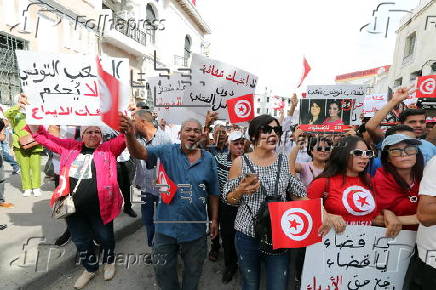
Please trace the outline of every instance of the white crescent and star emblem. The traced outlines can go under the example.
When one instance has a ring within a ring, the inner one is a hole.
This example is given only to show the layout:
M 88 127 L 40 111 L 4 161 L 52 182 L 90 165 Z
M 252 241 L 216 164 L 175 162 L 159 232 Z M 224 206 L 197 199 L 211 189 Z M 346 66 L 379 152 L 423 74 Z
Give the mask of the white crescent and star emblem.
M 375 207 L 375 201 L 370 191 L 358 185 L 354 185 L 349 187 L 343 191 L 342 200 L 343 204 L 345 208 L 349 213 L 357 216 L 361 216 L 369 214 L 374 211 Z
M 281 226 L 282 230 L 286 236 L 293 240 L 297 241 L 301 241 L 307 238 L 307 236 L 311 233 L 313 225 L 313 221 L 310 214 L 306 210 L 299 208 L 292 208 L 285 211 L 282 216 L 281 221 Z
M 235 114 L 240 118 L 244 118 L 248 117 L 251 113 L 252 108 L 251 107 L 250 102 L 247 100 L 240 100 L 236 102 L 235 107 Z
M 429 78 L 427 79 L 421 83 L 420 88 L 421 93 L 426 95 L 430 95 L 434 93 L 436 88 L 436 79 L 432 78 Z

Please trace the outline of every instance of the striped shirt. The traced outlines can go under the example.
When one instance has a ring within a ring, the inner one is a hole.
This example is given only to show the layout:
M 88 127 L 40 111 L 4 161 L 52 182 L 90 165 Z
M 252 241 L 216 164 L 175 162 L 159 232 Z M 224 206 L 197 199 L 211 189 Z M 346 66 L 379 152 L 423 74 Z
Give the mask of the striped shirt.
M 252 195 L 243 195 L 240 200 L 238 205 L 239 207 L 235 222 L 235 229 L 251 237 L 255 237 L 254 226 L 254 218 L 256 215 L 265 199 L 265 197 L 260 188 Z M 278 188 L 278 195 L 280 195 L 283 201 L 290 200 L 289 195 L 292 195 L 302 197 L 306 196 L 306 189 L 300 180 L 290 174 L 288 160 L 282 153 L 282 162 L 280 172 Z M 278 157 L 273 164 L 264 167 L 256 165 L 250 160 L 257 175 L 266 191 L 266 195 L 274 195 L 275 183 L 278 170 Z M 222 194 L 222 199 L 227 200 L 227 194 L 234 190 L 238 186 L 245 175 L 252 172 L 242 157 L 242 174 L 237 178 L 229 180 L 225 185 Z M 251 158 L 247 155 L 248 159 Z
M 219 184 L 220 192 L 223 193 L 224 187 L 228 180 L 228 176 L 232 163 L 231 154 L 229 153 L 219 153 L 215 155 L 215 157 L 217 164 L 217 172 Z

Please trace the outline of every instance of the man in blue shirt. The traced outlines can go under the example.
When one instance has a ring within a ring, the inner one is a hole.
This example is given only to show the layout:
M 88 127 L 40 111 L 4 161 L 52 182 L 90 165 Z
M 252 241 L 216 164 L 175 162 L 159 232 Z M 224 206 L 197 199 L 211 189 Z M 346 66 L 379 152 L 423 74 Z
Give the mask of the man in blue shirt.
M 186 290 L 197 289 L 207 251 L 206 228 L 207 219 L 206 202 L 209 213 L 211 238 L 216 237 L 218 230 L 218 205 L 220 192 L 218 185 L 216 162 L 210 153 L 198 148 L 198 143 L 202 134 L 202 126 L 199 121 L 192 119 L 183 122 L 180 133 L 181 144 L 164 145 L 143 147 L 135 138 L 135 132 L 132 122 L 124 115 L 121 119 L 121 129 L 126 135 L 126 142 L 130 153 L 133 157 L 151 162 L 155 162 L 159 158 L 168 176 L 178 187 L 175 195 L 170 203 L 164 203 L 160 200 L 158 206 L 153 251 L 153 257 L 165 257 L 167 262 L 163 265 L 155 265 L 156 280 L 161 289 L 175 290 L 180 289 Z M 184 265 L 183 281 L 180 287 L 177 275 L 177 257 L 180 250 Z

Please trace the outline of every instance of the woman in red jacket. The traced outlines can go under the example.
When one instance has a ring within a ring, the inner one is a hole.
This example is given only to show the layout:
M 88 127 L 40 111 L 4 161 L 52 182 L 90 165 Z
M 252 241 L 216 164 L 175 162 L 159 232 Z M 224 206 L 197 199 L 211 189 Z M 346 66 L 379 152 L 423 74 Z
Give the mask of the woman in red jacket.
M 362 139 L 356 136 L 347 136 L 340 141 L 334 148 L 332 152 L 328 163 L 324 171 L 308 186 L 308 198 L 323 198 L 325 210 L 330 214 L 336 232 L 340 232 L 344 231 L 347 224 L 360 225 L 371 225 L 377 214 L 375 199 L 372 190 L 366 169 L 370 159 L 375 154 L 368 147 Z
M 402 134 L 394 134 L 389 136 L 383 141 L 381 159 L 383 167 L 378 169 L 373 179 L 374 190 L 376 195 L 377 206 L 386 221 L 386 218 L 390 218 L 390 222 L 385 222 L 387 229 L 387 236 L 395 237 L 405 225 L 404 229 L 416 230 L 419 223 L 416 216 L 419 186 L 422 178 L 424 166 L 424 161 L 423 156 L 417 146 L 422 142 Z

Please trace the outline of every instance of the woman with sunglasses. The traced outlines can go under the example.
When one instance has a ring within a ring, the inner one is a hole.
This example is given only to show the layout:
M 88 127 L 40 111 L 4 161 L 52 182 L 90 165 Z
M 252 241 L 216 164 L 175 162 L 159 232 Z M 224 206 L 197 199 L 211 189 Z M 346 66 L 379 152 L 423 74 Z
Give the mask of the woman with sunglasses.
M 296 162 L 296 158 L 299 151 L 299 147 L 295 146 L 292 150 L 289 156 L 289 160 L 290 170 L 291 174 L 299 173 L 300 178 L 303 183 L 306 187 L 320 174 L 323 172 L 327 162 L 329 160 L 331 151 L 333 149 L 332 145 L 332 141 L 326 138 L 313 137 L 311 138 L 307 147 L 308 156 L 312 157 L 312 161 L 308 162 Z M 296 129 L 295 133 L 296 139 L 304 132 L 300 129 Z
M 235 159 L 229 173 L 229 180 L 225 185 L 222 198 L 232 205 L 239 207 L 235 221 L 235 244 L 238 257 L 238 262 L 241 278 L 241 286 L 243 290 L 259 289 L 261 262 L 265 262 L 266 268 L 267 289 L 287 289 L 289 277 L 289 256 L 287 252 L 271 255 L 260 250 L 260 243 L 255 237 L 254 220 L 267 195 L 274 195 L 276 187 L 276 181 L 278 186 L 276 195 L 280 196 L 282 201 L 291 200 L 307 199 L 305 188 L 299 180 L 290 174 L 287 158 L 281 154 L 275 152 L 282 132 L 278 120 L 268 115 L 262 115 L 253 119 L 250 123 L 248 131 L 250 139 L 254 146 L 254 151 L 243 156 Z M 276 175 L 280 172 L 278 181 Z M 250 165 L 255 172 L 253 175 Z M 320 232 L 324 233 L 320 228 Z
M 371 225 L 373 220 L 377 215 L 375 199 L 371 187 L 369 177 L 366 171 L 367 166 L 374 153 L 370 150 L 362 139 L 356 136 L 347 136 L 340 141 L 334 148 L 325 169 L 309 186 L 307 191 L 309 198 L 323 198 L 325 210 L 330 214 L 330 218 L 336 231 L 340 232 L 344 231 L 347 224 L 362 225 Z
M 378 169 L 373 179 L 374 190 L 376 195 L 377 206 L 380 211 L 380 218 L 387 228 L 386 236 L 393 237 L 397 236 L 402 228 L 412 230 L 417 230 L 418 222 L 416 216 L 419 186 L 422 178 L 424 166 L 424 158 L 417 146 L 421 144 L 421 141 L 402 134 L 393 134 L 385 138 L 382 144 L 381 162 L 383 166 Z

